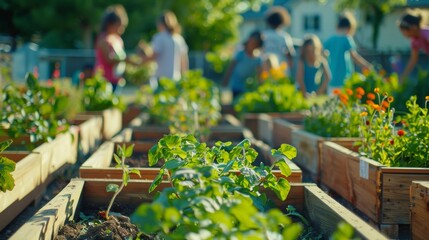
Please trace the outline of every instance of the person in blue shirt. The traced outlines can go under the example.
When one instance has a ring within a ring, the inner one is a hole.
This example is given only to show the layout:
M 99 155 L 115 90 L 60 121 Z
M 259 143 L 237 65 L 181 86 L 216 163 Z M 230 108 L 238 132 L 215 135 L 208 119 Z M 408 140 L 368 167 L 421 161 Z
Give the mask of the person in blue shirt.
M 323 54 L 323 49 L 322 44 L 319 38 L 315 34 L 311 34 L 304 37 L 302 45 L 300 50 L 301 52 L 300 57 L 297 68 L 296 79 L 300 90 L 304 96 L 314 93 L 319 94 L 326 94 L 327 87 L 329 82 L 331 78 L 331 73 L 326 59 Z
M 234 100 L 246 91 L 246 80 L 251 77 L 259 76 L 260 74 L 263 62 L 260 50 L 263 45 L 263 39 L 262 34 L 258 31 L 254 31 L 249 37 L 244 44 L 244 46 L 242 49 L 238 50 L 229 67 L 224 77 L 223 81 L 223 85 L 227 85 L 228 83 L 232 91 Z
M 344 82 L 354 71 L 354 62 L 363 69 L 371 69 L 374 67 L 356 52 L 356 45 L 353 39 L 353 36 L 356 29 L 356 21 L 351 13 L 345 13 L 339 17 L 337 25 L 337 34 L 331 37 L 325 42 L 324 47 L 329 53 L 328 61 L 332 75 L 332 79 L 329 84 L 328 93 L 331 94 L 331 90 L 335 88 L 340 88 L 343 86 Z

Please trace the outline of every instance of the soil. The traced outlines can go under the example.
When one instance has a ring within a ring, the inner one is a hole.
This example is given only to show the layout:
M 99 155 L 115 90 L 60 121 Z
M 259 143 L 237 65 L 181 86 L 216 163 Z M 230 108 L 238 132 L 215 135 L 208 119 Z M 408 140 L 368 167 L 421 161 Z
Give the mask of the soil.
M 146 153 L 136 153 L 131 157 L 126 159 L 125 164 L 132 168 L 146 167 L 149 167 L 148 156 L 148 154 Z M 162 167 L 162 166 L 164 162 L 163 161 L 159 161 L 155 166 L 150 166 L 153 167 Z M 116 166 L 116 162 L 113 160 L 111 163 L 110 167 L 114 167 Z
M 119 240 L 131 238 L 131 239 L 135 239 L 139 231 L 138 230 L 137 226 L 131 223 L 129 218 L 124 216 L 110 216 L 109 219 L 104 221 L 99 224 L 88 224 L 91 222 L 79 223 L 70 223 L 61 228 L 58 235 L 55 239 L 58 240 L 67 240 L 71 239 L 76 240 L 90 239 L 99 240 Z

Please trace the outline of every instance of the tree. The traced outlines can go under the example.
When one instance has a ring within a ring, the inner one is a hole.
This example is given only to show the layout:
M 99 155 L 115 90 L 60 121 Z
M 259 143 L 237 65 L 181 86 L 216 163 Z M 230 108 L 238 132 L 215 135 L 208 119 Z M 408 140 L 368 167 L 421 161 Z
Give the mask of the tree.
M 374 49 L 377 49 L 377 42 L 379 34 L 380 27 L 385 15 L 391 12 L 395 7 L 402 6 L 406 5 L 406 0 L 337 0 L 337 5 L 338 9 L 342 10 L 347 9 L 356 9 L 356 8 L 360 10 L 364 13 L 368 15 L 368 16 L 371 21 L 373 31 L 372 36 L 372 44 Z

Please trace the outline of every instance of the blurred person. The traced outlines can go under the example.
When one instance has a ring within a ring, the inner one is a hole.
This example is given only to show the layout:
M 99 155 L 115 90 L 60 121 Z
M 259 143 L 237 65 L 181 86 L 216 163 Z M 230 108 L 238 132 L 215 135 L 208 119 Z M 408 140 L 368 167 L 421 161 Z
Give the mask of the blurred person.
M 234 100 L 238 98 L 242 94 L 246 91 L 246 81 L 249 77 L 258 76 L 260 75 L 263 63 L 263 60 L 260 51 L 264 43 L 261 32 L 257 31 L 251 33 L 245 42 L 242 48 L 238 50 L 230 64 L 227 70 L 223 80 L 223 86 L 229 84 L 232 91 Z
M 328 84 L 331 78 L 331 74 L 329 66 L 327 61 L 323 53 L 323 47 L 321 41 L 315 34 L 311 34 L 304 37 L 302 45 L 300 51 L 300 57 L 297 68 L 296 78 L 298 85 L 299 89 L 304 96 L 314 93 L 319 94 L 326 94 Z
M 153 36 L 151 44 L 152 46 L 152 51 L 142 55 L 142 62 L 154 61 L 157 63 L 157 67 L 154 78 L 151 81 L 152 87 L 156 87 L 156 81 L 163 77 L 165 77 L 176 80 L 180 79 L 183 73 L 189 69 L 188 54 L 188 47 L 184 39 L 181 34 L 181 27 L 174 13 L 170 11 L 166 11 L 158 18 L 157 27 L 158 32 Z
M 111 83 L 114 91 L 115 91 L 119 83 L 124 83 L 123 75 L 125 71 L 126 62 L 127 60 L 123 41 L 121 37 L 127 27 L 128 21 L 127 13 L 122 5 L 114 5 L 109 7 L 108 7 L 103 15 L 101 23 L 101 31 L 96 40 L 95 49 L 95 71 L 101 71 L 103 76 Z
M 266 14 L 265 19 L 266 24 L 269 28 L 263 31 L 264 39 L 264 52 L 268 55 L 272 54 L 276 56 L 278 61 L 279 65 L 286 63 L 290 70 L 293 65 L 293 56 L 295 56 L 295 50 L 293 44 L 292 37 L 288 33 L 283 30 L 283 27 L 286 27 L 290 25 L 290 16 L 287 10 L 282 7 L 277 6 L 269 9 Z
M 357 26 L 355 18 L 351 13 L 347 12 L 340 16 L 337 23 L 337 33 L 326 41 L 324 45 L 325 49 L 329 52 L 328 61 L 332 75 L 332 79 L 329 83 L 328 90 L 328 94 L 332 94 L 332 89 L 340 88 L 344 85 L 344 81 L 351 76 L 354 71 L 354 63 L 363 69 L 373 69 L 373 66 L 360 55 L 356 50 L 356 45 L 353 36 Z
M 419 57 L 419 51 L 422 50 L 425 54 L 429 54 L 429 27 L 425 26 L 422 26 L 422 15 L 416 12 L 405 12 L 402 16 L 398 22 L 398 26 L 401 32 L 406 38 L 410 39 L 411 48 L 411 52 L 410 57 L 406 66 L 399 79 L 400 83 L 403 83 L 404 80 L 410 73 L 414 68 L 418 61 Z

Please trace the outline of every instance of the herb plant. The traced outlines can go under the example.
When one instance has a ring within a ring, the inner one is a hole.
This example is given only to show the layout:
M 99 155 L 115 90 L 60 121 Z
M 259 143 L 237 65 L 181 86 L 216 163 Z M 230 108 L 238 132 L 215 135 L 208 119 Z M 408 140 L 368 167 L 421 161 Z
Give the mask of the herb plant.
M 115 95 L 112 88 L 111 84 L 99 74 L 96 74 L 93 78 L 87 79 L 84 84 L 83 100 L 84 109 L 87 111 L 100 111 L 105 110 L 111 108 L 116 108 L 121 110 L 121 111 L 125 110 L 125 106 L 120 96 Z
M 1 131 L 6 133 L 11 139 L 16 139 L 22 136 L 30 135 L 30 143 L 26 142 L 25 143 L 29 149 L 33 149 L 35 143 L 41 141 L 49 141 L 55 138 L 56 134 L 67 132 L 69 125 L 65 119 L 66 109 L 68 104 L 68 100 L 67 96 L 63 95 L 52 86 L 41 86 L 33 74 L 29 73 L 26 78 L 26 86 L 18 87 L 12 84 L 6 85 L 3 91 L 3 103 L 1 111 Z
M 320 105 L 313 105 L 310 109 L 309 113 L 304 120 L 304 129 L 307 131 L 323 137 L 358 137 L 359 135 L 358 127 L 361 119 L 359 114 L 360 114 L 362 108 L 361 104 L 361 98 L 364 96 L 365 92 L 362 88 L 358 87 L 355 91 L 348 89 L 341 91 L 340 89 L 336 89 L 333 96 Z
M 283 145 L 277 150 L 271 150 L 276 160 L 273 166 L 253 166 L 257 153 L 251 146 L 247 139 L 232 147 L 230 142 L 217 142 L 214 147 L 208 148 L 205 143 L 200 143 L 191 135 L 183 137 L 176 135 L 167 135 L 149 151 L 149 161 L 152 166 L 160 160 L 164 161 L 159 174 L 153 181 L 150 191 L 154 191 L 163 179 L 169 182 L 171 186 L 158 194 L 151 204 L 142 204 L 132 216 L 132 221 L 139 226 L 143 234 L 161 238 L 229 238 L 276 238 L 285 237 L 293 239 L 297 238 L 302 230 L 300 225 L 294 223 L 278 209 L 270 209 L 268 197 L 259 189 L 264 188 L 274 191 L 279 198 L 283 200 L 287 197 L 290 187 L 289 182 L 283 178 L 277 179 L 271 172 L 274 166 L 278 166 L 284 176 L 288 176 L 292 173 L 285 160 L 296 157 L 296 149 L 289 145 Z
M 361 145 L 359 149 L 361 155 L 362 155 L 380 162 L 384 165 L 395 167 L 429 167 L 429 116 L 427 106 L 429 97 L 426 97 L 425 107 L 420 107 L 417 103 L 417 96 L 412 96 L 406 103 L 408 113 L 400 116 L 395 119 L 395 109 L 390 106 L 393 101 L 393 97 L 387 95 L 387 93 L 380 94 L 379 89 L 375 89 L 378 101 L 367 106 L 366 110 L 361 113 L 361 122 L 360 127 L 361 141 L 357 144 Z
M 116 198 L 122 190 L 125 186 L 126 187 L 130 179 L 130 174 L 132 173 L 136 174 L 141 177 L 140 172 L 136 169 L 130 169 L 125 163 L 126 158 L 131 157 L 133 152 L 134 144 L 127 147 L 126 148 L 125 143 L 122 147 L 118 145 L 117 149 L 117 153 L 114 154 L 114 159 L 117 163 L 116 168 L 121 168 L 123 173 L 122 178 L 122 182 L 120 186 L 116 184 L 108 184 L 106 187 L 106 191 L 109 192 L 114 192 L 114 194 L 111 200 L 105 213 L 105 218 L 109 220 L 109 213 L 112 206 Z
M 5 192 L 8 190 L 12 190 L 15 186 L 13 177 L 11 174 L 15 169 L 15 162 L 3 156 L 0 156 L 0 191 Z M 5 149 L 9 147 L 12 142 L 12 140 L 8 140 L 6 141 L 0 142 L 0 153 L 2 153 Z

